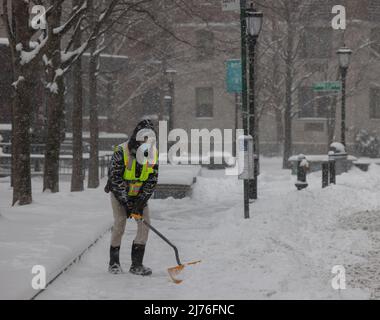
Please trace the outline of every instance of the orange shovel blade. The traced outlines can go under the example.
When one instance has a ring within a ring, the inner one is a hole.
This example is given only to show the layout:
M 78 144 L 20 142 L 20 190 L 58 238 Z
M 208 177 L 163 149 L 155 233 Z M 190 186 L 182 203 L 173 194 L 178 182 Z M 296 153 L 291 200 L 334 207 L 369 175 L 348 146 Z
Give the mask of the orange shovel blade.
M 179 284 L 183 281 L 176 278 L 177 275 L 183 270 L 185 266 L 183 265 L 179 265 L 175 267 L 168 268 L 168 272 L 171 279 L 174 283 Z
M 200 261 L 197 261 L 193 262 L 187 263 L 183 265 L 179 265 L 175 267 L 168 268 L 168 272 L 171 279 L 174 283 L 179 284 L 184 280 L 178 279 L 177 280 L 177 275 L 186 267 L 184 266 L 192 265 L 202 262 Z

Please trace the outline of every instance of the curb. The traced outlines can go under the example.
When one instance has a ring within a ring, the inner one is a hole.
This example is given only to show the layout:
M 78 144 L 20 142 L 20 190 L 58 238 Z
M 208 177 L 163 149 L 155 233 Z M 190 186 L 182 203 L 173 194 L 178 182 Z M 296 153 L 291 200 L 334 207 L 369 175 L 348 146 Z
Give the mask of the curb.
M 65 272 L 75 264 L 80 261 L 80 260 L 84 254 L 85 254 L 101 239 L 108 233 L 110 232 L 112 227 L 109 227 L 102 233 L 88 246 L 78 255 L 74 258 L 65 266 L 47 283 L 45 288 L 40 290 L 29 299 L 30 300 L 34 300 L 42 293 L 46 290 L 47 290 L 48 286 L 50 285 Z

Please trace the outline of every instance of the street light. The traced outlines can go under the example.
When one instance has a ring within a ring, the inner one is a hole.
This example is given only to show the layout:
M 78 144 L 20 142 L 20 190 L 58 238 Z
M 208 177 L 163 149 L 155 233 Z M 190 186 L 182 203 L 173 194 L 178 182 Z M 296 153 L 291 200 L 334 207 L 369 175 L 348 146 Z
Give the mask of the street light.
M 251 8 L 247 9 L 246 13 L 247 33 L 248 36 L 251 36 L 257 39 L 260 33 L 262 28 L 263 18 L 263 14 L 264 13 L 256 11 L 251 5 Z
M 252 3 L 250 8 L 246 10 L 246 14 L 247 36 L 248 40 L 249 60 L 249 107 L 248 126 L 249 134 L 253 137 L 254 141 L 254 153 L 256 154 L 257 150 L 256 141 L 256 134 L 255 123 L 256 119 L 255 96 L 255 49 L 258 38 L 262 28 L 263 20 L 263 13 L 258 11 L 254 9 Z M 254 180 L 249 180 L 249 199 L 257 199 L 257 185 L 258 163 L 258 156 L 255 160 L 255 176 Z
M 350 63 L 350 59 L 353 51 L 346 47 L 342 47 L 344 48 L 340 48 L 337 52 L 339 59 L 339 63 L 342 81 L 342 96 L 341 119 L 341 142 L 345 147 L 346 145 L 346 81 L 347 73 Z
M 169 102 L 169 121 L 168 126 L 169 132 L 173 129 L 173 125 L 174 107 L 174 99 L 175 95 L 174 90 L 174 80 L 175 76 L 177 73 L 177 71 L 173 69 L 167 69 L 165 72 L 167 77 L 169 89 L 169 94 L 171 98 Z

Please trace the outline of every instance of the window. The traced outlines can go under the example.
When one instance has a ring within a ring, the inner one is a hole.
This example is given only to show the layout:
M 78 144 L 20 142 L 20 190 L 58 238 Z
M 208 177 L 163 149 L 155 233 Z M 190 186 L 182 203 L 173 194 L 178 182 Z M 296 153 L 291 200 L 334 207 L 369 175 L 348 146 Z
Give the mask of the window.
M 372 87 L 374 88 L 370 88 L 370 118 L 373 119 L 380 119 L 380 87 Z
M 305 64 L 305 71 L 309 73 L 315 73 L 319 72 L 322 73 L 327 71 L 328 69 L 328 63 L 326 62 L 310 62 L 316 60 L 312 60 Z
M 328 115 L 329 107 L 331 107 L 331 102 L 332 104 L 331 98 L 329 95 L 329 93 L 318 93 L 318 94 L 315 98 L 315 117 L 320 118 L 328 118 Z
M 379 1 L 377 0 L 368 0 L 368 15 L 369 21 L 374 22 L 379 22 L 380 20 L 380 10 Z
M 324 132 L 324 123 L 320 123 L 308 122 L 310 123 L 305 123 L 304 128 L 305 131 L 308 132 Z
M 160 100 L 160 92 L 159 88 L 155 88 L 148 90 L 144 95 L 142 99 L 143 109 L 143 116 L 152 116 L 157 115 L 159 114 Z
M 308 87 L 302 87 L 298 89 L 298 93 L 299 111 L 300 109 L 299 116 L 301 118 L 310 118 L 314 116 L 313 98 L 314 100 L 312 88 Z
M 378 26 L 377 28 L 373 28 L 371 31 L 370 38 L 370 48 L 375 52 L 372 52 L 374 56 L 376 56 L 380 55 L 380 29 Z
M 197 46 L 198 54 L 197 52 L 198 59 L 203 60 L 213 57 L 215 48 L 214 45 L 214 35 L 211 31 L 205 30 L 199 30 L 196 32 L 197 42 Z
M 301 58 L 314 58 L 325 59 L 331 57 L 332 49 L 332 33 L 331 28 L 306 28 L 304 32 L 301 37 Z
M 329 108 L 331 105 L 331 96 L 325 92 L 315 93 L 311 87 L 301 87 L 298 91 L 299 116 L 299 118 L 328 118 L 329 114 Z
M 205 87 L 201 88 L 196 88 L 196 116 L 199 118 L 212 118 L 213 116 L 213 103 L 214 105 L 213 88 L 211 87 Z

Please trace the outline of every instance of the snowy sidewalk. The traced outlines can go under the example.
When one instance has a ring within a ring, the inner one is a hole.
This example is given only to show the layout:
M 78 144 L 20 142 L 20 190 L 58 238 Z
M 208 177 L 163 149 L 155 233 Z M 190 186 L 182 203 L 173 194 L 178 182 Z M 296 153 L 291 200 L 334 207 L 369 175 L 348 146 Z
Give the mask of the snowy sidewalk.
M 348 173 L 337 177 L 337 185 L 322 190 L 320 172 L 311 174 L 308 178 L 310 185 L 308 189 L 298 192 L 294 186 L 295 178 L 289 171 L 280 169 L 281 159 L 262 159 L 260 180 L 259 200 L 251 206 L 251 220 L 243 220 L 242 197 L 242 183 L 235 178 L 224 176 L 223 171 L 202 171 L 194 190 L 192 199 L 174 200 L 151 200 L 152 223 L 178 246 L 183 262 L 202 259 L 202 264 L 185 269 L 185 280 L 180 286 L 169 282 L 166 268 L 175 264 L 172 250 L 155 235 L 151 234 L 144 263 L 154 269 L 153 277 L 142 278 L 127 274 L 116 276 L 107 273 L 109 239 L 106 237 L 90 250 L 83 259 L 55 282 L 38 298 L 43 299 L 290 299 L 367 299 L 374 296 L 374 287 L 367 284 L 377 277 L 376 270 L 370 267 L 378 255 L 379 242 L 373 239 L 377 229 L 369 227 L 374 221 L 380 225 L 380 166 L 372 166 L 369 172 L 362 172 L 355 168 Z M 135 224 L 129 221 L 121 252 L 121 259 L 124 269 L 128 269 L 130 262 L 130 245 L 135 233 Z M 339 291 L 332 289 L 331 282 L 334 276 L 331 271 L 334 265 L 342 265 L 346 267 L 347 289 Z
M 61 192 L 57 194 L 42 193 L 42 179 L 38 178 L 33 178 L 33 205 L 10 208 L 12 194 L 8 179 L 4 178 L 0 181 L 0 299 L 29 299 L 38 292 L 30 286 L 33 277 L 32 270 L 33 265 L 44 265 L 47 273 L 47 282 L 51 279 L 95 240 L 111 226 L 112 216 L 108 196 L 103 190 L 104 181 L 101 182 L 101 187 L 95 190 L 89 190 L 79 193 L 69 193 L 70 182 L 65 181 L 60 184 Z

